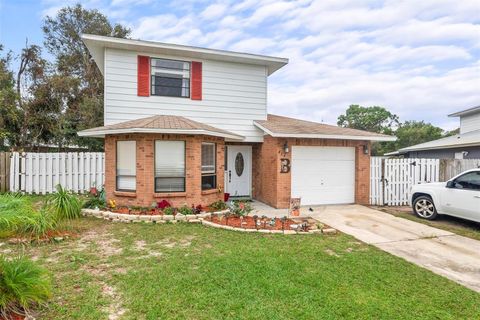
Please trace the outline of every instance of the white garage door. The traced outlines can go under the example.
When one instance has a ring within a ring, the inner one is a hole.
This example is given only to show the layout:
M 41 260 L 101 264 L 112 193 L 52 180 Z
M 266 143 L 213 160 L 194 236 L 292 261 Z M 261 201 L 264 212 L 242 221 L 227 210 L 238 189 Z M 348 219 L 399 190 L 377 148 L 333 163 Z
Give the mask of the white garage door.
M 355 187 L 355 149 L 348 147 L 325 147 L 303 146 L 292 146 L 292 153 L 291 174 L 292 179 L 291 192 L 293 197 L 302 197 L 301 201 L 302 205 L 343 204 L 354 203 Z

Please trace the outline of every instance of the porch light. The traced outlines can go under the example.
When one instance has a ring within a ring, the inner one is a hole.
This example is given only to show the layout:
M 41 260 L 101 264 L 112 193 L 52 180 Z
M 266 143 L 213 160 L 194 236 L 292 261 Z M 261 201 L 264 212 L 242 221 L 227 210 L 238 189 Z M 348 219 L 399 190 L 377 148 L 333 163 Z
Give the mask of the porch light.
M 368 155 L 369 153 L 369 149 L 368 145 L 364 145 L 363 147 L 363 151 L 365 155 Z
M 289 149 L 287 141 L 286 141 L 283 146 L 284 153 L 288 153 L 289 151 Z

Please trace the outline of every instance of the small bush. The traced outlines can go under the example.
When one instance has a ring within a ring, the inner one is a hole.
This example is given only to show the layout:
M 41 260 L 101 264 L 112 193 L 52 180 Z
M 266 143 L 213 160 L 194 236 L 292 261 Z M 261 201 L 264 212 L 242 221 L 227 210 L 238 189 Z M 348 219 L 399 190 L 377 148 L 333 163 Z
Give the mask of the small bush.
M 56 188 L 57 192 L 51 195 L 47 202 L 47 206 L 52 210 L 55 215 L 57 219 L 61 220 L 66 219 L 74 219 L 80 217 L 81 210 L 82 206 L 81 201 L 77 197 L 66 190 L 60 185 L 57 185 Z
M 105 192 L 103 188 L 99 191 L 95 188 L 92 188 L 90 191 L 87 199 L 83 205 L 84 208 L 94 209 L 98 208 L 99 209 L 105 209 L 106 205 Z
M 183 206 L 178 209 L 179 213 L 185 215 L 189 215 L 193 214 L 193 210 L 187 206 L 185 205 Z
M 249 214 L 253 209 L 250 202 L 240 201 L 232 201 L 230 206 L 229 209 L 232 214 L 239 216 L 245 216 Z
M 172 207 L 165 207 L 167 208 L 163 209 L 163 213 L 166 215 L 174 215 L 175 211 L 176 210 Z
M 221 199 L 210 204 L 209 207 L 217 211 L 219 211 L 227 209 L 227 204 L 223 201 Z
M 29 259 L 23 257 L 19 257 L 9 260 L 0 255 L 0 317 L 7 319 L 13 314 L 28 315 L 31 307 L 46 302 L 51 296 L 52 289 L 50 279 L 46 270 L 42 268 Z

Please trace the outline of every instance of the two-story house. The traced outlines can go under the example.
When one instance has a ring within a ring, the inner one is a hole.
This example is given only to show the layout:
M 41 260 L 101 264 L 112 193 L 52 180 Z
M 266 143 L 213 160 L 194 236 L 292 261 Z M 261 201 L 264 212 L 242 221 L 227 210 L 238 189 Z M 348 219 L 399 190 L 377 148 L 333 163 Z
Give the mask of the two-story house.
M 388 156 L 402 156 L 405 158 L 421 158 L 444 159 L 480 159 L 480 106 L 471 108 L 448 115 L 451 117 L 460 117 L 460 130 L 459 134 L 428 142 L 403 148 L 397 151 L 386 154 Z
M 267 78 L 288 63 L 288 59 L 282 58 L 146 41 L 115 38 L 83 34 L 83 40 L 104 77 L 105 83 L 104 110 L 104 126 L 78 132 L 80 136 L 105 138 L 105 186 L 107 198 L 116 200 L 117 204 L 148 206 L 165 198 L 175 205 L 206 205 L 224 198 L 224 192 L 233 197 L 252 197 L 277 208 L 287 208 L 291 197 L 301 197 L 304 205 L 343 203 L 369 203 L 370 141 L 383 141 L 395 139 L 389 136 L 267 114 Z

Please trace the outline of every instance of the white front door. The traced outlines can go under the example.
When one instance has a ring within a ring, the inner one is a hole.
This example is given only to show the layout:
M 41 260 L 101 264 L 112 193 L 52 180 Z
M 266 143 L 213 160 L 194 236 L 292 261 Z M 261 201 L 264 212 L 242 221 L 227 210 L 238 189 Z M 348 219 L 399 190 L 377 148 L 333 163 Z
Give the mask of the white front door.
M 331 147 L 309 146 L 292 146 L 292 152 L 291 175 L 291 197 L 301 197 L 301 205 L 346 204 L 355 202 L 355 149 L 350 147 Z
M 228 145 L 227 148 L 225 172 L 225 192 L 230 193 L 230 197 L 251 196 L 252 159 L 252 146 Z

